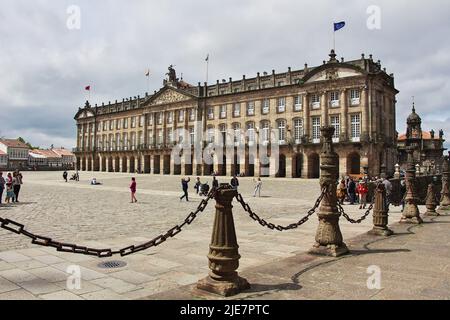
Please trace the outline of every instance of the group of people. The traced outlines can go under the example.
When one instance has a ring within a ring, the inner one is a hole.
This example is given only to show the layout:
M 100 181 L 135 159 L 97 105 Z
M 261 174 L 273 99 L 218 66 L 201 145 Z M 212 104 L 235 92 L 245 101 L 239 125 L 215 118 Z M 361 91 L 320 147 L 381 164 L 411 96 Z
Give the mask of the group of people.
M 194 188 L 197 194 L 201 196 L 207 196 L 210 190 L 210 186 L 209 186 L 208 182 L 204 183 L 201 182 L 200 177 L 197 177 L 195 183 Z M 183 193 L 180 197 L 181 202 L 184 198 L 189 202 L 189 197 L 188 190 L 189 186 L 190 178 L 181 178 L 181 185 Z M 253 198 L 257 195 L 261 198 L 261 193 L 262 183 L 261 178 L 254 179 L 255 184 Z M 239 187 L 239 180 L 235 174 L 230 180 L 230 184 L 233 189 L 237 191 Z M 212 188 L 215 189 L 219 187 L 219 182 L 214 174 L 212 177 Z
M 79 181 L 79 174 L 78 170 L 71 176 L 70 180 Z M 65 171 L 63 173 L 63 179 L 66 181 L 64 182 L 68 182 L 68 173 L 69 172 Z
M 19 203 L 19 195 L 21 187 L 23 183 L 23 177 L 19 170 L 15 170 L 12 174 L 10 173 L 7 174 L 5 179 L 3 176 L 3 172 L 0 171 L 0 205 L 2 202 L 4 190 L 5 192 L 6 190 L 5 203 Z
M 377 181 L 384 184 L 386 192 L 387 201 L 387 205 L 389 208 L 390 199 L 392 191 L 392 184 L 387 178 L 374 180 L 364 179 L 360 179 L 357 181 L 351 177 L 345 177 L 339 181 L 337 189 L 337 196 L 339 203 L 343 205 L 346 200 L 351 205 L 359 204 L 361 209 L 366 209 L 367 203 L 367 196 L 369 192 L 369 186 L 368 188 L 369 181 Z

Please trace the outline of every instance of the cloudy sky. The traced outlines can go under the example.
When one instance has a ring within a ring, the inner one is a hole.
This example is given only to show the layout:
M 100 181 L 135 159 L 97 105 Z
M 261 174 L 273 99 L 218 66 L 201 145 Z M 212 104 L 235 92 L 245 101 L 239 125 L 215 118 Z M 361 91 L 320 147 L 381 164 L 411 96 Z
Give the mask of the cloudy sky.
M 98 1 L 1 0 L 0 8 L 0 136 L 11 137 L 21 136 L 35 145 L 48 148 L 51 144 L 72 148 L 75 143 L 75 124 L 73 116 L 86 99 L 85 85 L 92 85 L 91 100 L 94 104 L 143 94 L 147 91 L 146 68 L 151 70 L 150 91 L 160 89 L 168 65 L 174 64 L 178 73 L 182 72 L 185 80 L 194 84 L 205 81 L 205 56 L 210 53 L 210 80 L 247 77 L 255 76 L 257 72 L 285 71 L 289 67 L 300 70 L 306 62 L 312 65 L 320 65 L 332 46 L 332 22 L 346 20 L 347 26 L 337 33 L 337 54 L 348 59 L 360 58 L 361 53 L 372 54 L 391 73 L 395 74 L 396 86 L 400 91 L 397 107 L 398 131 L 404 131 L 406 116 L 410 113 L 412 96 L 416 97 L 416 106 L 423 119 L 423 130 L 444 129 L 450 138 L 450 19 L 450 2 L 446 0 L 410 1 L 347 0 L 343 1 L 328 0 L 314 1 L 283 0 L 173 1 L 134 0 L 126 1 L 102 0 Z M 380 29 L 368 28 L 367 21 L 374 22 L 367 10 L 372 4 L 380 8 Z M 67 28 L 75 25 L 68 10 L 73 4 L 80 9 L 80 29 Z

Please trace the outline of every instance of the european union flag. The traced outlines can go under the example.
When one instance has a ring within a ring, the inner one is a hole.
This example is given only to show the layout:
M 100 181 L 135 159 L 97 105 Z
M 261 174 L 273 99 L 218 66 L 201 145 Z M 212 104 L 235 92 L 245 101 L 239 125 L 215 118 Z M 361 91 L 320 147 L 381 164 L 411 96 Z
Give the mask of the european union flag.
M 334 30 L 335 32 L 341 29 L 345 26 L 345 22 L 343 20 L 342 22 L 334 23 Z

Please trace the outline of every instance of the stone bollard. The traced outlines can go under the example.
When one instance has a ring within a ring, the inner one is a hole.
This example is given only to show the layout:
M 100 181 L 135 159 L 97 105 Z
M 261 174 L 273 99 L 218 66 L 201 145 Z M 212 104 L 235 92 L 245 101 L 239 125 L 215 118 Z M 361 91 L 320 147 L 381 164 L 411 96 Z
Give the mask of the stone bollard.
M 438 202 L 436 198 L 437 196 L 435 187 L 434 183 L 430 183 L 428 187 L 426 199 L 426 204 L 427 212 L 424 214 L 427 216 L 439 216 L 439 213 L 436 212 L 436 209 L 439 203 Z
M 388 219 L 387 200 L 385 187 L 381 182 L 377 187 L 375 191 L 375 202 L 373 214 L 373 222 L 374 226 L 372 230 L 367 233 L 372 235 L 383 236 L 391 236 L 394 232 L 388 228 Z
M 450 164 L 449 162 L 450 160 L 448 156 L 445 156 L 443 160 L 442 171 L 442 189 L 440 202 L 439 211 L 446 211 L 450 210 L 450 192 L 449 188 L 450 180 Z
M 237 272 L 240 256 L 238 252 L 238 247 L 232 211 L 232 201 L 238 192 L 233 189 L 227 184 L 221 184 L 221 188 L 217 190 L 215 198 L 216 202 L 216 210 L 211 241 L 208 257 L 210 271 L 207 277 L 198 281 L 197 286 L 198 289 L 225 296 L 225 297 L 235 295 L 251 287 L 246 279 L 239 277 Z
M 407 161 L 406 178 L 405 176 L 406 188 L 405 207 L 400 223 L 419 224 L 423 223 L 417 204 L 418 199 L 416 189 L 416 170 L 413 159 L 414 147 L 407 147 L 406 150 L 408 156 Z
M 334 127 L 322 127 L 321 129 L 323 140 L 323 149 L 321 155 L 321 177 L 320 181 L 321 189 L 328 186 L 328 190 L 321 203 L 318 214 L 319 220 L 319 224 L 315 238 L 316 244 L 309 250 L 309 254 L 330 256 L 337 257 L 348 253 L 349 251 L 343 240 L 342 234 L 340 230 L 339 223 L 340 214 L 337 208 L 337 197 L 336 193 L 338 174 L 338 156 L 333 149 L 332 138 L 334 131 Z

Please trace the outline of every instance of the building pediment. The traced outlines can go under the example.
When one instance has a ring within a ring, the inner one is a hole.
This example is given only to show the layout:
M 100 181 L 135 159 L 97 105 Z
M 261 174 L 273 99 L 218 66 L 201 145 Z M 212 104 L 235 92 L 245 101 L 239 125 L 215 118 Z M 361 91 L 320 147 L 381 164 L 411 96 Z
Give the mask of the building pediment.
M 94 117 L 94 112 L 92 110 L 86 109 L 80 109 L 76 116 L 75 115 L 75 119 L 82 119 L 92 117 Z
M 334 80 L 353 77 L 365 75 L 364 71 L 360 70 L 356 67 L 348 65 L 349 66 L 343 66 L 337 63 L 335 64 L 325 65 L 321 67 L 315 69 L 308 74 L 304 78 L 304 83 L 309 83 L 321 81 L 325 81 Z
M 194 98 L 192 95 L 182 92 L 179 90 L 174 88 L 170 88 L 166 87 L 167 88 L 164 88 L 159 92 L 151 97 L 145 104 L 148 106 L 152 106 L 168 104 L 186 101 L 190 100 Z

